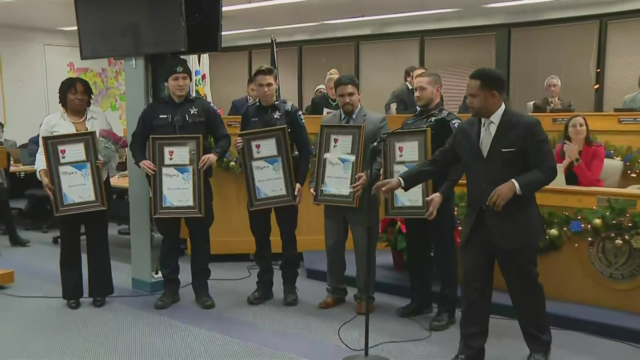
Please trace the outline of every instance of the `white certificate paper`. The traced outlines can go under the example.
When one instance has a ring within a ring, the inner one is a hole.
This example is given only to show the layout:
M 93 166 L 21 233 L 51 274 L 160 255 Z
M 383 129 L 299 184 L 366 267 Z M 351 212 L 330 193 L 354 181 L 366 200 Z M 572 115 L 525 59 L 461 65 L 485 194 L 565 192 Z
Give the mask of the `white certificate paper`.
M 286 191 L 284 179 L 284 174 L 282 170 L 282 161 L 280 157 L 252 161 L 252 165 L 255 185 L 255 192 L 258 199 L 262 199 L 266 198 L 286 195 Z
M 325 156 L 325 167 L 324 182 L 322 186 L 322 190 L 324 194 L 349 196 L 351 191 L 351 187 L 353 176 L 353 165 L 356 157 L 352 155 L 341 155 L 337 156 Z
M 324 108 L 323 111 L 323 115 L 327 115 L 333 113 L 335 110 L 330 109 L 326 108 Z
M 86 161 L 86 156 L 85 147 L 84 143 L 76 143 L 74 144 L 67 144 L 59 146 L 58 149 L 59 160 L 60 164 L 75 162 Z
M 162 203 L 164 207 L 189 207 L 194 205 L 193 176 L 192 175 L 193 170 L 191 166 L 178 166 L 174 167 L 162 167 Z
M 257 159 L 269 157 L 273 157 L 278 155 L 277 150 L 276 142 L 276 138 L 269 138 L 267 139 L 263 139 L 251 141 L 252 154 L 254 159 Z
M 164 147 L 164 165 L 190 165 L 189 146 L 174 146 L 168 147 Z
M 419 148 L 418 141 L 410 141 L 406 142 L 395 142 L 395 156 L 396 162 L 415 162 L 419 161 Z
M 353 135 L 331 135 L 330 140 L 329 149 L 329 153 L 333 155 L 337 155 L 350 154 L 352 153 L 352 149 Z
M 59 166 L 58 170 L 60 178 L 62 194 L 62 199 L 63 205 L 75 204 L 79 203 L 95 201 L 96 199 L 91 170 L 89 163 L 85 162 L 71 165 L 65 165 Z
M 394 192 L 394 205 L 397 207 L 417 207 L 422 206 L 422 202 L 425 197 L 423 193 L 423 186 L 417 186 L 406 192 L 404 190 L 400 189 Z M 415 166 L 415 164 L 405 164 L 401 165 L 395 164 L 394 167 L 394 177 L 396 177 Z

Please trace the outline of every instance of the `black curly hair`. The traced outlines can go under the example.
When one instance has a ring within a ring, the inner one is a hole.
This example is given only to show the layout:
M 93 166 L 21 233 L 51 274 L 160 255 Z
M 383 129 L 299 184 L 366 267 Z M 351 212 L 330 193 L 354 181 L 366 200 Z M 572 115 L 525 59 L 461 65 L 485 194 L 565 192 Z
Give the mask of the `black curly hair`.
M 60 85 L 58 93 L 59 93 L 59 103 L 66 111 L 67 107 L 67 100 L 68 94 L 73 93 L 77 91 L 77 84 L 80 84 L 87 94 L 88 96 L 88 100 L 87 107 L 91 107 L 93 96 L 93 90 L 89 82 L 84 79 L 77 77 L 69 77 L 63 81 Z

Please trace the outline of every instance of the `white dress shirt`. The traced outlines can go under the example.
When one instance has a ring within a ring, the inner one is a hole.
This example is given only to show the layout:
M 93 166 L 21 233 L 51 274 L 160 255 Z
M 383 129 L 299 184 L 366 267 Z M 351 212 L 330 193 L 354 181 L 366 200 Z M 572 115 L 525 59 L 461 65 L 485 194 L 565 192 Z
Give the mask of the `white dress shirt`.
M 40 170 L 47 169 L 44 151 L 44 147 L 42 137 L 47 136 L 73 133 L 77 131 L 74 125 L 62 111 L 60 111 L 46 117 L 42 123 L 40 129 L 40 146 L 37 152 L 35 166 L 38 179 L 42 180 L 40 176 Z M 93 109 L 89 109 L 87 113 L 86 125 L 89 131 L 95 131 L 97 137 L 100 130 L 104 129 L 113 130 L 105 114 L 101 111 Z M 116 156 L 110 163 L 106 163 L 102 169 L 102 179 L 105 180 L 111 175 L 117 175 L 116 166 L 119 160 Z
M 506 108 L 504 102 L 499 109 L 488 119 L 482 117 L 482 124 L 486 124 L 489 126 L 489 130 L 492 136 L 492 141 L 495 134 L 496 130 L 498 126 Z M 512 181 L 516 187 L 516 193 L 520 195 L 521 194 L 521 190 L 516 180 L 512 178 L 511 182 Z M 481 131 L 481 137 L 479 143 L 482 144 L 483 137 L 484 133 Z
M 488 119 L 484 118 L 481 119 L 483 124 L 487 123 L 487 126 L 489 126 L 489 130 L 492 136 L 492 141 L 495 134 L 496 130 L 499 123 L 503 115 L 506 108 L 504 102 L 499 109 Z M 512 178 L 511 182 L 512 181 L 516 187 L 517 194 L 521 195 L 521 190 L 516 180 Z M 398 177 L 402 187 L 404 187 L 404 180 L 400 177 Z M 482 144 L 483 131 L 480 131 L 481 137 L 479 143 Z

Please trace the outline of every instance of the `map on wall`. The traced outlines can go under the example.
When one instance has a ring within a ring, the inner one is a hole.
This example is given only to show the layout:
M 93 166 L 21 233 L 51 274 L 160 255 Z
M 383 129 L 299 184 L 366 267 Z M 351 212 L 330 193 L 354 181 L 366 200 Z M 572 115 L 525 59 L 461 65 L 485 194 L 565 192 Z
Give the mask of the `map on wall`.
M 80 59 L 79 48 L 70 46 L 45 45 L 44 51 L 45 57 L 45 65 L 49 114 L 54 113 L 60 110 L 58 95 L 58 89 L 61 82 L 68 77 L 79 77 L 87 80 L 92 87 L 94 95 L 92 107 L 101 110 L 105 113 L 115 132 L 122 135 L 126 124 L 126 101 L 124 64 L 123 60 L 106 59 L 85 61 Z

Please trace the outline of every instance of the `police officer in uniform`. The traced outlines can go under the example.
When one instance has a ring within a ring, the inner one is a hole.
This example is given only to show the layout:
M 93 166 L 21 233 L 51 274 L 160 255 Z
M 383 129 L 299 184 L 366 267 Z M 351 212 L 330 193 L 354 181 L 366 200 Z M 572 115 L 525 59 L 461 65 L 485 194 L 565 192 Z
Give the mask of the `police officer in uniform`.
M 204 155 L 198 164 L 204 173 L 204 178 L 208 180 L 212 174 L 212 167 L 218 158 L 224 157 L 230 146 L 231 140 L 218 110 L 206 100 L 194 98 L 189 94 L 192 73 L 186 61 L 181 58 L 173 58 L 168 61 L 165 82 L 169 95 L 165 99 L 149 104 L 141 114 L 136 128 L 132 135 L 130 147 L 135 163 L 151 177 L 158 169 L 147 157 L 148 140 L 151 135 L 203 135 Z M 204 309 L 211 309 L 215 307 L 215 303 L 209 292 L 208 282 L 211 272 L 208 264 L 210 257 L 210 241 L 209 230 L 214 221 L 212 188 L 209 181 L 204 181 L 204 217 L 196 217 L 184 218 L 188 228 L 192 249 L 191 263 L 192 285 L 198 306 Z M 181 218 L 164 218 L 154 224 L 163 238 L 160 253 L 160 267 L 164 280 L 164 291 L 155 304 L 155 309 L 166 309 L 180 300 L 179 259 L 181 252 L 180 230 L 181 226 Z M 215 149 L 210 145 L 209 136 L 215 140 Z
M 397 314 L 401 317 L 411 317 L 432 312 L 431 289 L 432 281 L 431 244 L 433 244 L 437 272 L 440 279 L 441 286 L 437 301 L 438 311 L 430 324 L 430 329 L 434 331 L 445 330 L 455 323 L 455 313 L 457 301 L 457 258 L 454 234 L 455 222 L 454 208 L 455 204 L 454 188 L 462 176 L 462 172 L 457 168 L 446 178 L 434 179 L 433 186 L 438 192 L 429 197 L 429 209 L 426 219 L 405 219 L 407 243 L 408 269 L 411 287 L 411 303 L 398 309 Z M 411 118 L 405 120 L 403 127 L 407 129 L 417 129 L 427 127 L 431 128 L 432 154 L 443 146 L 461 121 L 458 116 L 445 110 L 441 96 L 442 84 L 441 78 L 437 73 L 424 72 L 416 75 L 414 80 L 415 96 L 419 111 Z
M 294 165 L 295 180 L 296 184 L 295 193 L 299 204 L 302 194 L 302 187 L 305 183 L 309 167 L 311 154 L 311 148 L 302 113 L 296 106 L 285 100 L 276 100 L 277 74 L 274 68 L 266 66 L 262 66 L 253 73 L 258 99 L 246 107 L 243 113 L 241 123 L 241 131 L 254 130 L 278 126 L 287 125 L 289 132 L 289 137 L 292 141 L 292 154 L 294 143 L 298 153 L 298 161 Z M 274 271 L 272 265 L 272 253 L 270 236 L 271 232 L 271 218 L 272 208 L 249 211 L 250 228 L 255 240 L 256 248 L 255 257 L 259 270 L 257 277 L 257 289 L 247 297 L 248 304 L 255 305 L 261 304 L 273 298 L 273 281 Z M 298 206 L 292 205 L 273 208 L 281 235 L 283 257 L 280 266 L 282 274 L 284 289 L 283 305 L 288 306 L 297 306 L 298 299 L 296 284 L 300 262 L 298 255 L 296 234 L 298 215 Z M 242 137 L 237 137 L 235 145 L 239 150 L 243 144 Z

